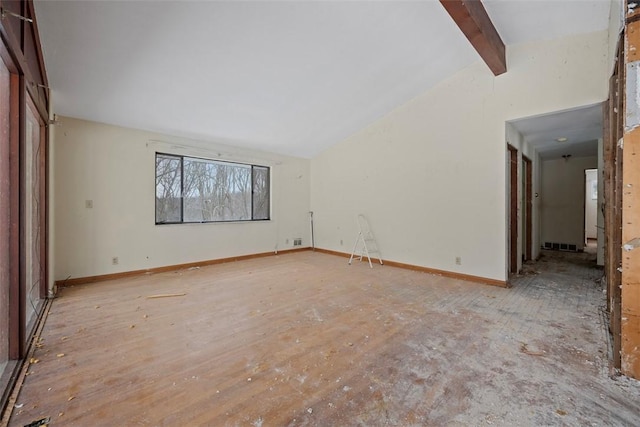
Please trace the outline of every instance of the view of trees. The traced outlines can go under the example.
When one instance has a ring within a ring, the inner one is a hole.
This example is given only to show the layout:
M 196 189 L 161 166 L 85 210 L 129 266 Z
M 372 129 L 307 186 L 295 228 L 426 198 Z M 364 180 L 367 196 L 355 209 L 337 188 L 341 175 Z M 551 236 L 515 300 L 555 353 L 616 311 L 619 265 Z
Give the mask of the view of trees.
M 269 219 L 269 168 L 265 167 L 168 155 L 156 154 L 156 223 L 229 221 L 260 220 Z
M 156 223 L 162 223 L 181 222 L 181 205 L 182 169 L 181 158 L 172 156 L 166 156 L 158 154 L 156 157 Z
M 253 169 L 253 220 L 264 220 L 270 218 L 270 191 L 269 168 L 254 166 Z

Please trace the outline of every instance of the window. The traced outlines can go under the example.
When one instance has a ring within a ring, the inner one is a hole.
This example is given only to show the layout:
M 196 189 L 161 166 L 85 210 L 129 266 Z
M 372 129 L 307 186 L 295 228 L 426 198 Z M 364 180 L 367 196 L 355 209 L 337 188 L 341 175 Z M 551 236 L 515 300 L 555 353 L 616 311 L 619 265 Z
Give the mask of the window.
M 226 162 L 198 158 L 156 153 L 156 224 L 267 220 L 270 219 L 270 190 L 269 167 Z

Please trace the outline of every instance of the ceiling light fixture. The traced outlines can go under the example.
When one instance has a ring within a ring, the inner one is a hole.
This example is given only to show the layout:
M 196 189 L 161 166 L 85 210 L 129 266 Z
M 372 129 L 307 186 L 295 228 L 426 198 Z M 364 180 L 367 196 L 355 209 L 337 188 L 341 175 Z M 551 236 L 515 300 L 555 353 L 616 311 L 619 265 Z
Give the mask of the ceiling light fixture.
M 560 137 L 555 140 L 558 142 L 565 142 L 569 139 L 565 137 Z

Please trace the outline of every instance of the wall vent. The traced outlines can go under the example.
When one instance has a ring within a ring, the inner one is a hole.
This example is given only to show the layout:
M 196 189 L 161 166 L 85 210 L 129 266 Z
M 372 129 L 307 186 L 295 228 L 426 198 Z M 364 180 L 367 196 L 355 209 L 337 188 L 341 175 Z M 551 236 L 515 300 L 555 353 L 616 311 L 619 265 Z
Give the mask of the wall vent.
M 577 245 L 573 244 L 562 243 L 548 242 L 544 242 L 542 248 L 545 249 L 564 251 L 566 251 L 577 252 L 578 250 Z
M 293 246 L 301 246 L 302 244 L 302 238 L 294 238 L 293 241 Z

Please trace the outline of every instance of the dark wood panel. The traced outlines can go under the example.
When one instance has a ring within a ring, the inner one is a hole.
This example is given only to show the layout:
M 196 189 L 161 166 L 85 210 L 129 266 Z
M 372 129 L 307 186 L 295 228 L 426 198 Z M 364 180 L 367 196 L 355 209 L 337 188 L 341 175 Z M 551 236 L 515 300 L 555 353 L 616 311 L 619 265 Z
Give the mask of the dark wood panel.
M 518 258 L 517 254 L 518 231 L 518 219 L 517 215 L 518 211 L 518 190 L 518 150 L 509 144 L 507 145 L 509 158 L 509 249 L 509 274 L 518 274 Z
M 0 6 L 6 11 L 4 19 L 0 19 L 0 25 L 10 37 L 10 49 L 17 51 L 22 51 L 22 43 L 23 21 L 10 14 L 11 13 L 21 16 L 24 16 L 24 2 L 17 0 L 0 0 Z
M 524 260 L 527 261 L 532 259 L 532 212 L 533 198 L 532 189 L 533 185 L 532 170 L 532 163 L 530 159 L 523 155 L 524 174 L 525 182 L 525 218 L 523 219 L 525 224 L 525 247 Z
M 25 80 L 24 76 L 20 76 L 18 96 L 19 100 L 19 135 L 18 166 L 19 170 L 17 182 L 19 187 L 19 213 L 18 217 L 19 231 L 19 277 L 17 299 L 19 305 L 18 309 L 19 315 L 19 349 L 15 357 L 17 359 L 22 359 L 25 353 L 26 335 L 26 315 L 25 311 L 26 297 L 24 290 L 26 287 L 27 267 L 27 261 L 26 252 L 29 248 L 26 236 L 26 222 L 29 217 L 26 210 L 26 199 L 28 195 L 26 183 L 26 173 L 27 163 L 25 146 L 26 144 L 26 93 Z
M 0 367 L 4 367 L 9 358 L 9 297 L 11 258 L 10 248 L 11 232 L 11 207 L 10 203 L 11 183 L 11 160 L 10 156 L 11 142 L 11 74 L 4 61 L 0 58 Z
M 20 78 L 15 74 L 11 75 L 11 117 L 10 178 L 11 182 L 10 195 L 10 253 L 11 261 L 9 298 L 11 302 L 9 308 L 10 333 L 9 338 L 9 358 L 19 360 L 21 352 L 20 317 L 21 305 L 17 303 L 20 299 L 20 284 L 21 278 L 20 271 L 21 267 L 20 244 L 20 145 Z
M 621 258 L 621 194 L 622 190 L 621 173 L 622 162 L 621 151 L 617 143 L 623 134 L 623 118 L 621 113 L 623 108 L 624 72 L 622 43 L 619 43 L 615 68 L 609 82 L 609 99 L 604 110 L 603 176 L 604 200 L 603 212 L 604 216 L 605 248 L 605 276 L 607 284 L 607 302 L 613 346 L 612 363 L 618 370 L 621 366 L 621 294 L 620 290 L 621 278 L 619 270 Z
M 26 87 L 33 99 L 42 119 L 46 122 L 49 116 L 49 96 L 48 89 L 41 86 L 48 86 L 48 81 L 46 75 L 35 15 L 32 1 L 12 1 L 2 0 L 0 4 L 6 9 L 21 16 L 32 19 L 31 23 L 22 20 L 14 16 L 6 15 L 5 19 L 0 19 L 0 36 L 17 68 L 19 74 L 24 76 L 26 80 Z

